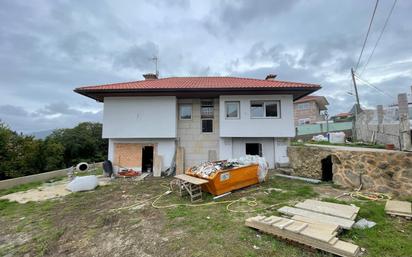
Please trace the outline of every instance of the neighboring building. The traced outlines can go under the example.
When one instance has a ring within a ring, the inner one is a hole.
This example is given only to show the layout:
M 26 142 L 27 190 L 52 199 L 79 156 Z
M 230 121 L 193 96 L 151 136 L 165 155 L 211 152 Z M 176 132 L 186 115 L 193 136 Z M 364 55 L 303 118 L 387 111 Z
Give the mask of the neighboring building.
M 135 168 L 145 170 L 155 168 L 154 173 L 160 174 L 158 169 L 164 171 L 173 165 L 178 147 L 184 149 L 184 164 L 186 168 L 204 161 L 236 158 L 247 154 L 264 156 L 272 169 L 278 164 L 288 163 L 287 146 L 290 138 L 296 136 L 293 121 L 293 102 L 319 89 L 320 85 L 273 80 L 270 76 L 266 80 L 231 77 L 174 77 L 157 79 L 156 75 L 146 76 L 146 80 L 140 81 L 76 88 L 76 92 L 104 103 L 103 128 L 103 138 L 109 138 L 109 158 L 115 166 Z
M 327 109 L 326 105 L 330 104 L 324 96 L 306 96 L 295 101 L 294 102 L 294 116 L 295 126 L 299 125 L 316 123 L 325 120 L 323 115 L 321 115 L 321 111 L 326 111 Z
M 352 121 L 353 117 L 352 113 L 341 113 L 337 114 L 331 117 L 331 120 L 336 123 L 337 122 L 345 122 Z

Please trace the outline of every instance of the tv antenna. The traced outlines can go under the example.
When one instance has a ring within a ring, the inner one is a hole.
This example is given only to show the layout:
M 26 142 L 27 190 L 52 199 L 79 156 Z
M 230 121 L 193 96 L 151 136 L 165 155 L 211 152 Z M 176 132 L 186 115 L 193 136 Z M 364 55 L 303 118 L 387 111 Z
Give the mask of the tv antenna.
M 155 66 L 155 72 L 156 76 L 159 76 L 158 65 L 158 56 L 154 55 L 150 60 L 154 62 Z

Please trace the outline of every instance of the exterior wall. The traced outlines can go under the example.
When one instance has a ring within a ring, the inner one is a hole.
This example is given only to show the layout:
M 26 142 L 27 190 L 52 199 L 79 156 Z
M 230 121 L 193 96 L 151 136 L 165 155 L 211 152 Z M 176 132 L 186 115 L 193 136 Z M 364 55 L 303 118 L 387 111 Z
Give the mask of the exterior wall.
M 209 155 L 213 154 L 209 151 L 215 151 L 214 156 L 219 156 L 219 99 L 213 99 L 214 105 L 213 132 L 211 133 L 202 133 L 201 126 L 200 108 L 202 99 L 178 99 L 177 104 L 186 103 L 192 103 L 192 120 L 179 120 L 179 113 L 175 116 L 177 121 L 177 134 L 179 146 L 183 147 L 185 152 L 185 169 L 192 166 L 209 160 Z
M 289 140 L 284 138 L 221 138 L 219 143 L 220 149 L 220 159 L 224 160 L 225 159 L 238 158 L 246 155 L 246 143 L 258 143 L 262 144 L 262 155 L 266 160 L 269 164 L 269 168 L 274 168 L 278 165 L 284 165 L 288 164 L 289 160 L 287 153 L 287 147 L 289 143 Z
M 162 160 L 162 164 L 161 171 L 164 171 L 171 166 L 175 152 L 175 139 L 138 139 L 134 138 L 126 139 L 120 138 L 122 139 L 114 139 L 110 138 L 109 141 L 108 158 L 114 165 L 117 163 L 115 149 L 115 144 L 131 144 L 136 145 L 130 148 L 137 151 L 141 150 L 141 146 L 146 145 L 156 145 L 154 150 L 154 154 L 161 156 Z M 139 153 L 136 153 L 136 161 L 138 161 Z M 140 158 L 140 168 L 141 166 L 141 156 Z M 134 165 L 133 163 L 130 164 Z
M 315 123 L 319 121 L 323 121 L 324 120 L 322 116 L 321 117 L 319 107 L 316 102 L 317 101 L 309 101 L 305 103 L 311 104 L 309 109 L 301 110 L 300 111 L 297 107 L 297 105 L 301 103 L 295 103 L 294 106 L 294 122 L 296 127 L 299 123 L 297 122 L 301 119 L 309 118 L 310 119 L 310 123 Z
M 397 196 L 412 196 L 412 153 L 396 151 L 390 151 L 378 149 L 352 150 L 337 148 L 332 148 L 309 146 L 292 146 L 288 148 L 288 153 L 293 171 L 291 175 L 301 176 L 318 179 L 322 179 L 322 167 L 321 160 L 328 156 L 332 156 L 332 160 L 333 166 L 332 170 L 333 174 L 333 182 L 338 185 L 354 189 L 359 187 L 362 181 L 362 190 L 366 190 L 370 192 L 376 192 L 391 193 Z
M 293 100 L 292 95 L 253 95 L 249 96 L 245 95 L 232 95 L 228 96 L 220 96 L 220 136 L 223 137 L 295 137 L 295 132 L 293 120 Z M 250 118 L 250 102 L 254 100 L 280 100 L 280 118 Z M 227 119 L 225 113 L 225 101 L 240 101 L 240 119 Z
M 176 138 L 176 97 L 172 96 L 160 96 L 158 97 L 105 97 L 104 102 L 103 129 L 103 138 Z

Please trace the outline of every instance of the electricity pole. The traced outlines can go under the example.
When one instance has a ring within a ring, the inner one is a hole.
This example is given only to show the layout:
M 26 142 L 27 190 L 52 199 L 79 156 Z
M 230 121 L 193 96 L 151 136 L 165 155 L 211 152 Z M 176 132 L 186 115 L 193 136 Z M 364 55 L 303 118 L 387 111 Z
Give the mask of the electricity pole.
M 357 87 L 355 76 L 353 68 L 351 68 L 351 71 L 352 79 L 355 91 L 356 100 L 357 104 L 356 102 L 356 108 L 355 113 L 357 114 L 360 110 L 360 104 L 358 92 Z
M 351 70 L 351 74 L 354 87 L 355 91 L 356 100 L 355 111 L 355 118 L 353 121 L 352 128 L 353 126 L 352 135 L 353 139 L 357 140 L 356 125 L 357 117 L 360 110 L 360 103 L 359 98 L 356 81 L 354 71 L 352 67 Z

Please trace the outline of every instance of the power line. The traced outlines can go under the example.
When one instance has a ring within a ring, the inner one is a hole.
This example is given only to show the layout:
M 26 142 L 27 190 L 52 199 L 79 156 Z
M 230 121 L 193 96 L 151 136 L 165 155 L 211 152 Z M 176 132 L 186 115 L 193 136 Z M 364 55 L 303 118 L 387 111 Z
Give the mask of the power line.
M 373 55 L 377 46 L 379 43 L 380 39 L 381 39 L 386 27 L 391 16 L 395 6 L 397 2 L 397 0 L 394 0 L 394 2 L 390 11 L 385 21 L 384 25 L 378 38 L 371 53 L 368 58 L 366 63 L 365 64 L 361 73 L 359 74 L 363 74 Z
M 360 77 L 356 73 L 354 74 L 357 79 L 358 79 L 366 85 L 376 90 L 382 94 L 388 96 L 392 98 L 396 98 L 395 97 L 388 93 L 380 89 L 379 88 L 368 81 Z
M 363 44 L 362 49 L 358 58 L 358 59 L 357 63 L 355 67 L 355 71 L 356 71 L 359 65 L 361 58 L 363 54 L 364 49 L 366 45 L 366 44 L 370 31 L 373 21 L 376 11 L 378 6 L 379 0 L 376 0 L 376 2 L 371 19 L 369 25 L 365 39 Z

